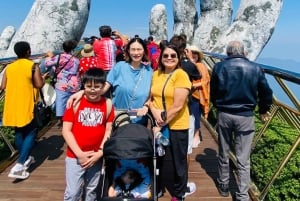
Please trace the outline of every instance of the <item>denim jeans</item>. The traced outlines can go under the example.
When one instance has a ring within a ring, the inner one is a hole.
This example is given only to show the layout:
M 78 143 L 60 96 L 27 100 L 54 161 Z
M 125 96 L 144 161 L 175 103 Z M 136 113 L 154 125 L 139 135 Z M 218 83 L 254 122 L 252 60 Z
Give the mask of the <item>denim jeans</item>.
M 56 95 L 55 105 L 56 115 L 58 117 L 62 117 L 64 114 L 66 108 L 66 104 L 69 97 L 73 94 L 72 92 L 68 92 L 57 89 L 55 89 Z
M 17 161 L 19 163 L 24 164 L 30 154 L 31 151 L 34 145 L 36 136 L 37 134 L 37 129 L 34 125 L 34 122 L 33 121 L 23 127 L 19 127 L 15 128 L 15 144 L 19 153 L 19 157 Z

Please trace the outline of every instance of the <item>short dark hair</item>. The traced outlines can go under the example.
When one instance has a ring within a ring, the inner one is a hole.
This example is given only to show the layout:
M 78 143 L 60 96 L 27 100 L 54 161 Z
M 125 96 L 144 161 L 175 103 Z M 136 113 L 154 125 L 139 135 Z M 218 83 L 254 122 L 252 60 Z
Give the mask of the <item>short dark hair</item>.
M 162 48 L 169 44 L 168 40 L 161 40 L 159 44 L 159 48 L 162 49 L 164 49 Z
M 30 50 L 31 52 L 30 44 L 28 42 L 24 41 L 21 41 L 17 42 L 14 46 L 14 51 L 18 58 L 24 58 L 30 56 Z
M 184 54 L 184 51 L 187 45 L 187 43 L 185 37 L 182 35 L 173 35 L 171 39 L 170 38 L 170 43 L 175 45 L 175 47 L 176 45 L 179 51 L 181 56 L 185 55 Z
M 63 50 L 68 53 L 75 49 L 77 47 L 78 41 L 73 39 L 69 40 L 66 40 L 63 44 Z
M 89 69 L 84 73 L 82 81 L 83 84 L 86 84 L 87 82 L 91 82 L 105 84 L 106 80 L 106 76 L 104 70 L 103 70 L 99 68 L 93 67 Z
M 100 36 L 103 37 L 111 37 L 112 33 L 112 31 L 111 27 L 107 25 L 104 25 L 99 27 Z
M 149 36 L 148 39 L 148 41 L 153 41 L 154 40 L 153 36 Z

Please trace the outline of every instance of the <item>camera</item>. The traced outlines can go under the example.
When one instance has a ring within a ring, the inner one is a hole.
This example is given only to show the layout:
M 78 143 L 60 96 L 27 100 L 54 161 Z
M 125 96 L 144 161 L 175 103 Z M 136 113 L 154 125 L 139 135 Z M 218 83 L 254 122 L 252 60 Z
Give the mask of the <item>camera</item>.
M 164 121 L 168 120 L 167 119 L 167 115 L 166 111 L 162 111 L 161 114 L 161 119 Z

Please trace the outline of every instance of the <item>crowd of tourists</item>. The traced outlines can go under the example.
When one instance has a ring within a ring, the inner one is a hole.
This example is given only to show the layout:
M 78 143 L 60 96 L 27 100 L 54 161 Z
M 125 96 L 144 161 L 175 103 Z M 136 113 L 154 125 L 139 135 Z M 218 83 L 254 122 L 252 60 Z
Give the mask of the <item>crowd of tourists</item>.
M 65 40 L 62 45 L 63 52 L 58 54 L 51 51 L 47 52 L 45 62 L 45 72 L 41 72 L 39 65 L 29 59 L 31 51 L 29 43 L 22 41 L 16 43 L 14 49 L 18 59 L 7 66 L 1 84 L 1 89 L 6 91 L 3 116 L 3 126 L 15 127 L 15 143 L 19 153 L 18 160 L 9 173 L 8 177 L 26 180 L 29 176 L 28 168 L 35 161 L 31 153 L 38 130 L 34 120 L 33 111 L 36 94 L 50 75 L 56 79 L 53 85 L 56 94 L 55 105 L 55 114 L 58 121 L 57 125 L 61 130 L 67 146 L 65 165 L 66 169 L 66 184 L 64 200 L 96 200 L 103 158 L 103 151 L 105 143 L 109 138 L 112 131 L 112 122 L 118 113 L 124 111 L 134 111 L 137 117 L 131 119 L 131 123 L 142 125 L 152 130 L 155 138 L 160 132 L 168 141 L 163 145 L 164 154 L 158 156 L 158 168 L 160 172 L 155 196 L 162 197 L 167 190 L 172 197 L 171 201 L 183 200 L 196 191 L 196 185 L 188 175 L 189 161 L 193 149 L 201 145 L 202 138 L 200 121 L 201 117 L 207 119 L 211 102 L 217 109 L 217 130 L 219 138 L 218 173 L 216 183 L 220 196 L 229 197 L 229 151 L 233 139 L 238 163 L 237 170 L 239 177 L 237 184 L 236 200 L 249 201 L 248 191 L 250 180 L 250 153 L 254 130 L 254 110 L 257 104 L 263 121 L 268 119 L 268 111 L 272 102 L 272 92 L 260 67 L 246 58 L 246 51 L 241 41 L 233 40 L 227 46 L 227 58 L 216 64 L 211 73 L 203 61 L 204 57 L 200 47 L 188 44 L 185 34 L 171 36 L 170 40 L 157 41 L 151 36 L 144 40 L 137 35 L 131 38 L 117 31 L 113 31 L 110 26 L 104 25 L 99 27 L 99 37 L 93 36 L 84 44 L 79 57 L 73 53 L 78 44 L 76 40 Z M 119 175 L 125 186 L 130 185 L 137 176 L 135 171 L 130 170 Z M 111 187 L 109 196 L 118 196 L 120 189 L 115 182 Z M 148 191 L 140 188 L 146 192 L 136 192 L 135 197 L 150 198 Z M 154 127 L 150 127 L 146 114 L 150 114 L 155 123 Z

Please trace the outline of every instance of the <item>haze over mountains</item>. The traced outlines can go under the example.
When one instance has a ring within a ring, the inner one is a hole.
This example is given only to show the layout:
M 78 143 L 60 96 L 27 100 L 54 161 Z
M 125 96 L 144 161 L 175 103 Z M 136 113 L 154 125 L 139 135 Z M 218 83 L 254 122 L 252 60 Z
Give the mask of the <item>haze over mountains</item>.
M 259 58 L 261 57 L 257 58 L 256 62 L 267 65 L 276 67 L 287 70 L 298 73 L 300 73 L 300 62 L 294 61 L 296 60 L 287 59 L 271 58 L 272 57 Z
M 282 59 L 266 57 L 267 58 L 258 58 L 255 62 L 270 66 L 294 72 L 300 74 L 300 62 L 288 59 Z M 266 76 L 267 78 L 270 86 L 272 89 L 275 97 L 282 102 L 294 108 L 296 108 L 295 107 L 286 94 L 281 88 L 277 81 L 271 76 L 267 75 Z M 296 98 L 297 96 L 298 100 L 300 96 L 299 84 L 292 83 L 287 81 L 288 82 L 285 82 L 290 89 Z

